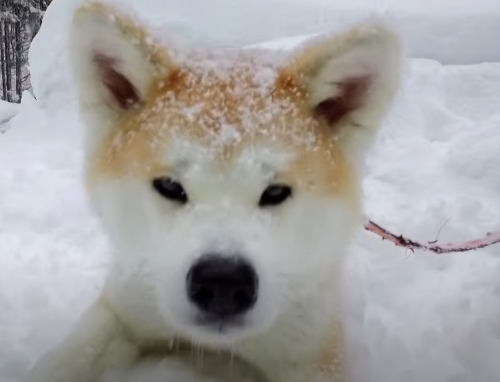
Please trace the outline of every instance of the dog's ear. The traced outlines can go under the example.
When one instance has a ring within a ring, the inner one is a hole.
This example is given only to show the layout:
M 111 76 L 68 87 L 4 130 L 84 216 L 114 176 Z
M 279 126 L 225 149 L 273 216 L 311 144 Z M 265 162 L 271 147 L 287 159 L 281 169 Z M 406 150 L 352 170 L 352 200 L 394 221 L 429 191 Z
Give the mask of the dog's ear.
M 91 119 L 86 122 L 104 131 L 106 124 L 112 124 L 124 113 L 140 104 L 157 78 L 164 78 L 173 65 L 166 52 L 145 29 L 130 17 L 111 6 L 96 2 L 90 2 L 77 9 L 73 18 L 69 43 L 70 62 L 83 116 Z
M 328 125 L 346 156 L 356 167 L 363 164 L 368 150 L 375 137 L 379 126 L 390 107 L 399 85 L 403 50 L 397 35 L 380 21 L 370 21 L 347 30 L 342 34 L 310 41 L 294 53 L 290 67 L 306 91 L 308 106 L 314 116 L 323 125 Z

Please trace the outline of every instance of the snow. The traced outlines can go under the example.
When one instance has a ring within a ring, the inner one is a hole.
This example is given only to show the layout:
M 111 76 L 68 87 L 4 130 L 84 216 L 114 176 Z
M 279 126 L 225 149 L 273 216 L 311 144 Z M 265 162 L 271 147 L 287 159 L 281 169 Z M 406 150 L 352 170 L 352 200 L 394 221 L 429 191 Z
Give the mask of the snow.
M 500 111 L 497 106 L 500 98 L 500 63 L 468 66 L 443 66 L 433 61 L 414 60 L 403 91 L 370 159 L 368 173 L 365 181 L 366 213 L 373 220 L 396 233 L 400 232 L 420 241 L 434 240 L 442 227 L 439 238 L 442 242 L 458 242 L 482 236 L 487 232 L 500 230 L 500 184 L 497 171 L 500 160 Z M 498 245 L 472 253 L 447 255 L 408 253 L 385 242 L 370 233 L 362 232 L 353 250 L 352 269 L 357 276 L 348 281 L 360 300 L 350 323 L 352 335 L 366 344 L 355 350 L 363 356 L 361 364 L 356 364 L 359 380 L 388 381 L 492 381 L 499 379 L 500 367 L 494 356 L 500 351 L 500 335 L 498 331 L 500 250 Z
M 19 105 L 14 103 L 10 103 L 5 101 L 0 101 L 0 132 L 4 132 L 8 127 L 8 125 L 9 121 L 17 115 L 19 109 Z
M 325 0 L 285 0 L 266 0 L 265 13 L 263 0 L 237 3 L 229 0 L 212 0 L 209 6 L 193 0 L 174 1 L 156 0 L 129 1 L 149 20 L 157 24 L 165 22 L 190 41 L 222 45 L 252 44 L 266 39 L 313 34 L 372 10 L 386 10 L 401 20 L 413 56 L 421 58 L 411 60 L 401 94 L 371 155 L 364 185 L 366 215 L 385 227 L 422 241 L 439 239 L 445 242 L 472 239 L 500 229 L 500 106 L 500 7 L 497 0 L 434 1 L 390 0 L 369 5 L 363 0 L 339 3 Z M 0 258 L 0 379 L 4 382 L 18 382 L 31 363 L 63 334 L 98 291 L 107 259 L 107 246 L 95 218 L 90 214 L 81 179 L 81 126 L 77 120 L 65 61 L 63 28 L 77 0 L 55 0 L 46 13 L 43 26 L 31 49 L 32 81 L 38 101 L 24 95 L 22 104 L 13 107 L 17 115 L 10 120 L 8 132 L 0 136 Z M 407 252 L 361 229 L 352 249 L 346 277 L 348 342 L 354 366 L 354 382 L 382 381 L 435 382 L 492 382 L 498 380 L 500 345 L 500 245 L 470 253 L 447 255 Z M 291 47 L 305 37 L 294 37 L 265 44 L 267 48 Z M 0 104 L 0 121 L 8 118 L 11 106 Z

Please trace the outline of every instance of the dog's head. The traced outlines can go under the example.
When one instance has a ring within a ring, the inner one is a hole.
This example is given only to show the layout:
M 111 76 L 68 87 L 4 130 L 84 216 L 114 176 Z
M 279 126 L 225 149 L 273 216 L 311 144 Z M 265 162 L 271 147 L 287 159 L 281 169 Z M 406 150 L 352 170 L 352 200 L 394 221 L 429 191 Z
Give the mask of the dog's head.
M 81 113 L 87 126 L 88 184 L 90 195 L 117 252 L 118 260 L 133 277 L 146 277 L 153 285 L 159 308 L 166 322 L 194 341 L 215 344 L 260 335 L 288 320 L 312 324 L 311 317 L 327 316 L 331 308 L 331 295 L 346 246 L 360 223 L 359 182 L 366 154 L 398 88 L 401 51 L 397 38 L 384 26 L 374 23 L 357 26 L 339 35 L 310 41 L 293 52 L 231 51 L 187 52 L 160 44 L 143 26 L 111 8 L 95 2 L 78 10 L 74 19 L 71 43 L 72 66 L 79 94 Z

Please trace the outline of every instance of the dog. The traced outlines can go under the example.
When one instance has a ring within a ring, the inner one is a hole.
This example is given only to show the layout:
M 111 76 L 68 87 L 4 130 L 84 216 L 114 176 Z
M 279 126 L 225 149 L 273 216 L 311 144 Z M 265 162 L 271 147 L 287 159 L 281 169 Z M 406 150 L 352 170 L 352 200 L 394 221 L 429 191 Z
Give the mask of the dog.
M 179 362 L 179 347 L 191 354 L 218 353 L 238 358 L 256 370 L 261 380 L 276 382 L 348 381 L 348 371 L 342 327 L 341 282 L 346 251 L 357 229 L 362 226 L 361 181 L 367 155 L 399 89 L 404 50 L 396 32 L 379 20 L 367 20 L 338 33 L 312 38 L 290 52 L 253 49 L 190 49 L 168 42 L 125 11 L 104 2 L 91 1 L 74 11 L 69 48 L 82 119 L 85 125 L 86 185 L 90 201 L 112 245 L 113 257 L 102 292 L 59 346 L 41 358 L 28 374 L 28 382 L 95 382 L 108 370 L 126 368 L 153 354 Z M 222 361 L 219 367 L 231 367 Z

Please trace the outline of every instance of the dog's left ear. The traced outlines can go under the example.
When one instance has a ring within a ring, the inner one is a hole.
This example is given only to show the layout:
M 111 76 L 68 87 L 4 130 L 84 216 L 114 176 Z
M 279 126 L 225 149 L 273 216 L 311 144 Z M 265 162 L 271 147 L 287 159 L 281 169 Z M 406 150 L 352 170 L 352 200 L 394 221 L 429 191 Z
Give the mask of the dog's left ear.
M 355 27 L 340 35 L 309 42 L 295 53 L 291 62 L 291 68 L 295 76 L 306 91 L 307 101 L 312 114 L 321 124 L 328 127 L 353 166 L 362 165 L 383 118 L 388 112 L 399 86 L 402 60 L 403 56 L 402 47 L 396 34 L 381 22 L 373 21 Z

